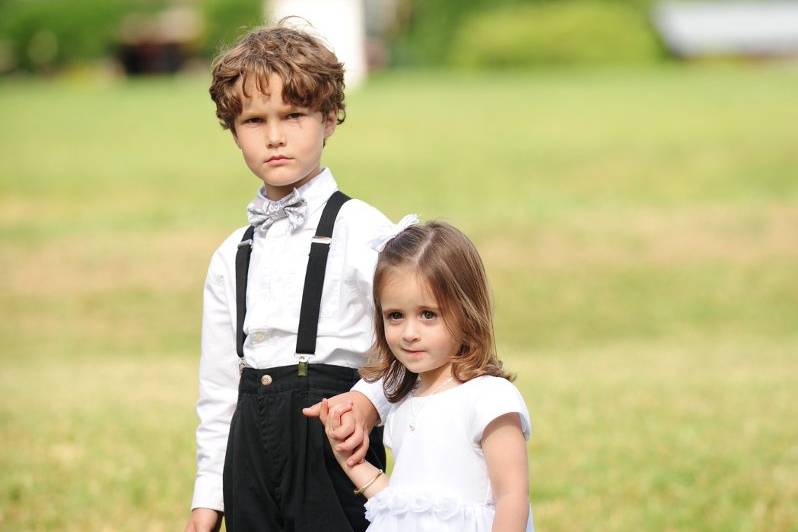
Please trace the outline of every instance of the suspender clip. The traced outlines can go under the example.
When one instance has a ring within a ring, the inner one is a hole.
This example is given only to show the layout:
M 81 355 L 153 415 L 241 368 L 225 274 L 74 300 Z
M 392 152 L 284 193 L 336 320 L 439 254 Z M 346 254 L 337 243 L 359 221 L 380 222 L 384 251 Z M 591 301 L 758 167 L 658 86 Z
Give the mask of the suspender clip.
M 244 368 L 249 367 L 246 363 L 243 357 L 239 357 L 239 371 L 240 375 L 244 373 L 243 372 Z
M 247 239 L 238 243 L 238 247 L 241 248 L 243 247 L 248 246 L 252 247 L 253 243 L 253 239 Z
M 326 245 L 330 246 L 332 239 L 331 237 L 319 236 L 314 236 L 311 241 L 313 243 Z
M 306 377 L 308 374 L 308 363 L 309 359 L 308 355 L 299 355 L 298 370 L 297 376 L 302 377 Z

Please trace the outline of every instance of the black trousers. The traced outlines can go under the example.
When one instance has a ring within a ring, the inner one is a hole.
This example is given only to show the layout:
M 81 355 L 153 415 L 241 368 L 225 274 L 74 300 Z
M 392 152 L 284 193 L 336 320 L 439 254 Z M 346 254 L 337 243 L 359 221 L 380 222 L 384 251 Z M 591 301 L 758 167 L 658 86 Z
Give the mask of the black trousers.
M 245 368 L 240 381 L 238 404 L 231 423 L 223 475 L 223 485 L 226 529 L 230 532 L 349 532 L 366 530 L 368 523 L 364 516 L 365 498 L 353 495 L 353 485 L 335 460 L 323 427 L 318 419 L 304 417 L 300 409 L 314 404 L 324 398 L 348 391 L 358 378 L 355 370 L 331 365 L 310 364 L 307 376 L 298 377 L 296 365 L 262 370 Z M 376 428 L 370 435 L 370 443 L 367 460 L 384 470 L 385 458 L 381 428 Z

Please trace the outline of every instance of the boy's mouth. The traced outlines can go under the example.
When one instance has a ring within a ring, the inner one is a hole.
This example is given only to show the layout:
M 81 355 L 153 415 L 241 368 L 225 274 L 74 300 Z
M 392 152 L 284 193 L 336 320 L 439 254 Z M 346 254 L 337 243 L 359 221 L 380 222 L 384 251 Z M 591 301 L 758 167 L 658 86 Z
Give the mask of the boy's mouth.
M 266 160 L 266 164 L 278 164 L 290 161 L 290 158 L 286 156 L 282 155 L 276 155 L 271 157 L 270 157 Z

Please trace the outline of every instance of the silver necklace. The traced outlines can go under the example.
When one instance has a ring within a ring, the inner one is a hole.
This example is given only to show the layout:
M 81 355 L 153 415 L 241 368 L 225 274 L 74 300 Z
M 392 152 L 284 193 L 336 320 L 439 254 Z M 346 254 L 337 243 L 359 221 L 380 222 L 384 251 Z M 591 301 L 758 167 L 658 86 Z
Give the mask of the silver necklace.
M 411 432 L 416 430 L 418 417 L 428 401 L 426 401 L 421 406 L 417 412 L 415 408 L 415 401 L 413 400 L 418 398 L 413 392 L 413 397 L 410 398 L 410 420 L 408 425 Z M 430 389 L 424 397 L 429 397 L 451 382 L 452 382 L 454 377 L 450 376 L 448 379 Z

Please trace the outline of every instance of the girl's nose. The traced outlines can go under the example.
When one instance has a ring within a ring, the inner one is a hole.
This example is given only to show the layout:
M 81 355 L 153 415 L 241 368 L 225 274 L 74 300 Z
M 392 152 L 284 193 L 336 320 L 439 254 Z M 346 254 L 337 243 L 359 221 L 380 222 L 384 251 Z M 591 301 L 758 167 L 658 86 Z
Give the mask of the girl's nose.
M 411 342 L 417 340 L 419 337 L 417 324 L 412 319 L 408 319 L 405 323 L 405 327 L 403 329 L 402 334 L 404 342 Z

